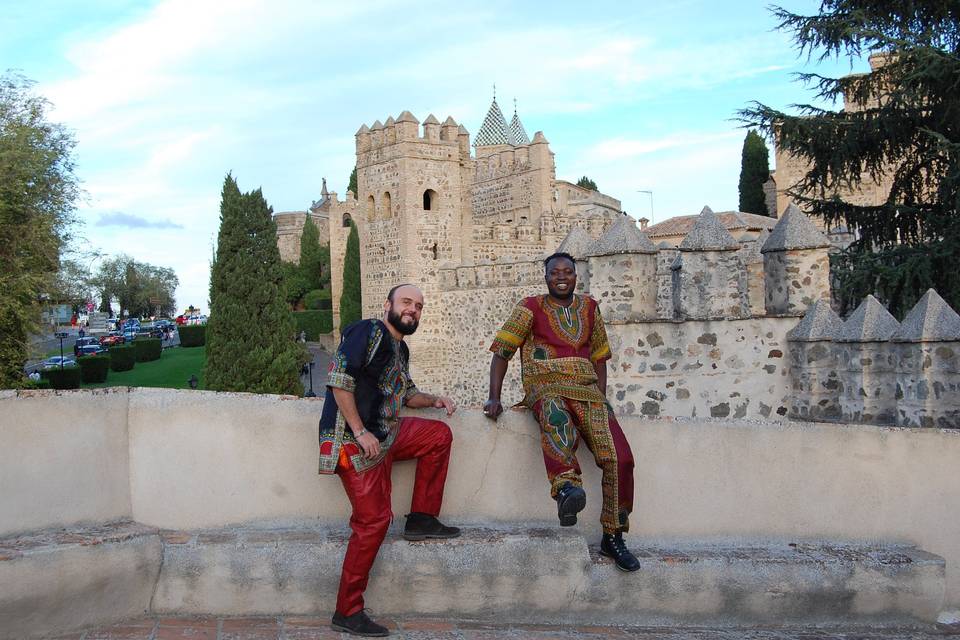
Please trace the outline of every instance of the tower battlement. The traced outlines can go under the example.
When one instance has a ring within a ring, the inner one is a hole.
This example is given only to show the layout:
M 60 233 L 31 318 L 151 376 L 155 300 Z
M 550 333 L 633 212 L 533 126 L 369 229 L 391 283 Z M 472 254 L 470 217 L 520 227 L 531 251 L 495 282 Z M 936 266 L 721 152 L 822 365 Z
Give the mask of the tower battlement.
M 442 123 L 432 114 L 428 115 L 422 124 L 410 111 L 405 110 L 395 119 L 391 116 L 382 124 L 378 119 L 369 127 L 365 124 L 355 133 L 358 168 L 399 157 L 416 156 L 424 158 L 470 160 L 469 133 L 462 125 L 458 125 L 453 118 L 449 117 Z

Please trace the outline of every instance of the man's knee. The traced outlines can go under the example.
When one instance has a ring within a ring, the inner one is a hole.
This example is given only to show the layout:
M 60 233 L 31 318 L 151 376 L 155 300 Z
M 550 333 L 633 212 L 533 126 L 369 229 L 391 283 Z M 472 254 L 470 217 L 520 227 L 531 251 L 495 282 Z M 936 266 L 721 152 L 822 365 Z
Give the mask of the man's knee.
M 445 422 L 437 420 L 431 420 L 431 431 L 435 436 L 438 444 L 442 446 L 448 447 L 452 444 L 453 436 L 452 431 L 449 426 Z

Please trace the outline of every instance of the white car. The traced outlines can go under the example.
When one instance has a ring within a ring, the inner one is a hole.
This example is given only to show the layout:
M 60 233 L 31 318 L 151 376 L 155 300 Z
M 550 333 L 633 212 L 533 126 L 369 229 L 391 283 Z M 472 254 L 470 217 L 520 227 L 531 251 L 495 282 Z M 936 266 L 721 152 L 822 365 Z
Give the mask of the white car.
M 76 362 L 73 358 L 66 356 L 53 356 L 40 363 L 40 368 L 58 368 L 62 366 L 65 367 L 71 367 L 76 366 Z

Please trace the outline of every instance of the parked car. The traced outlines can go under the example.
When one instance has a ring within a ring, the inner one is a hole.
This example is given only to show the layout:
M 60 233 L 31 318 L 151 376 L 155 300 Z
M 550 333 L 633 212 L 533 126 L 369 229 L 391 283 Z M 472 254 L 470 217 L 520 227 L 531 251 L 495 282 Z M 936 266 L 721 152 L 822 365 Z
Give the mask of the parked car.
M 76 361 L 74 359 L 67 356 L 53 356 L 40 363 L 40 368 L 47 368 L 72 367 L 77 365 Z
M 133 328 L 127 327 L 129 328 L 124 329 L 123 334 L 124 342 L 133 342 L 136 338 L 138 334 L 138 330 Z
M 94 337 L 81 337 L 76 340 L 73 348 L 74 356 L 78 356 L 82 354 L 85 347 L 94 346 L 99 347 L 100 345 L 99 340 Z
M 96 340 L 92 343 L 83 345 L 76 354 L 78 357 L 83 356 L 97 355 L 103 353 L 107 353 L 108 349 L 100 344 Z
M 116 331 L 112 331 L 100 338 L 100 344 L 105 347 L 109 347 L 118 344 L 123 344 L 125 341 L 123 333 Z

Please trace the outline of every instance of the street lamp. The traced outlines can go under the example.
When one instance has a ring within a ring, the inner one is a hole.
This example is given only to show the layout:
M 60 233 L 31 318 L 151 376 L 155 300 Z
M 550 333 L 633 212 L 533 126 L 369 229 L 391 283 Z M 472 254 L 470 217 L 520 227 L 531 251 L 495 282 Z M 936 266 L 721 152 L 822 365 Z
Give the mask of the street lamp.
M 653 190 L 638 190 L 637 193 L 644 193 L 649 195 L 650 201 L 650 219 L 651 225 L 654 221 L 653 198 Z
M 64 368 L 63 359 L 63 340 L 68 337 L 68 332 L 56 332 L 55 337 L 59 339 L 60 345 L 60 368 L 62 369 Z
M 316 397 L 316 394 L 313 389 L 313 373 L 314 362 L 311 360 L 308 364 L 309 375 L 310 379 L 310 386 L 309 390 L 304 397 Z

